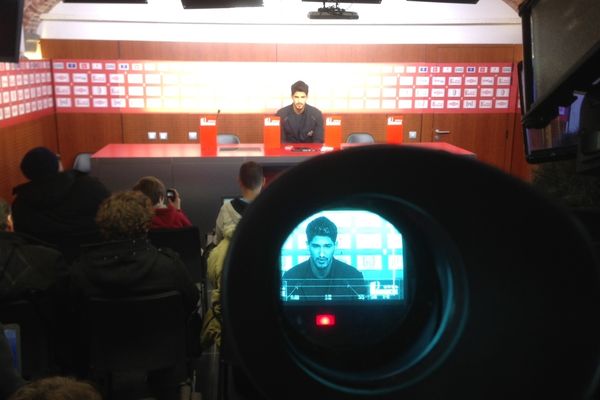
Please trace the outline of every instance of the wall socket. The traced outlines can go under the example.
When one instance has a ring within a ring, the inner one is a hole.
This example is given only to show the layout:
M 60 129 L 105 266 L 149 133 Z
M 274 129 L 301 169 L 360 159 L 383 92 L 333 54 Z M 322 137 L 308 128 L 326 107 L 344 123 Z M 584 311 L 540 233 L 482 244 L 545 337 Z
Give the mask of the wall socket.
M 168 138 L 168 133 L 166 132 L 159 132 L 159 139 L 162 140 L 167 140 Z
M 147 136 L 149 140 L 156 140 L 157 138 L 157 133 L 155 132 L 147 132 Z
M 193 131 L 189 131 L 191 132 L 188 132 L 188 138 L 190 141 L 194 141 L 198 139 L 198 135 L 197 132 Z
M 409 139 L 417 139 L 417 131 L 409 131 Z

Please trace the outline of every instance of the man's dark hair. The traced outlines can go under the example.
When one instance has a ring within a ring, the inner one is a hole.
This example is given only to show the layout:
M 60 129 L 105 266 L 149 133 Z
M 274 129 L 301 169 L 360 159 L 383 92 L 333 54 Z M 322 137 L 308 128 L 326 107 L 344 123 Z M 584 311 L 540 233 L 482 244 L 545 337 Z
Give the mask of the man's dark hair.
M 165 186 L 161 180 L 153 176 L 141 177 L 132 190 L 139 191 L 146 195 L 151 200 L 153 205 L 159 204 L 161 198 L 165 199 L 166 195 L 166 190 Z
M 33 381 L 17 390 L 9 399 L 12 400 L 102 400 L 100 393 L 89 383 L 81 381 L 68 377 L 55 376 Z
M 126 192 L 115 193 L 103 201 L 99 207 L 96 218 L 96 222 L 103 236 L 108 240 L 113 240 L 134 239 L 146 236 L 148 230 L 154 213 L 154 209 L 149 198 L 139 191 L 124 191 Z
M 307 84 L 305 82 L 301 81 L 298 81 L 291 85 L 291 92 L 292 96 L 295 92 L 304 92 L 307 96 L 308 94 L 309 88 Z
M 239 171 L 239 178 L 241 183 L 245 188 L 253 190 L 258 188 L 263 184 L 264 178 L 263 170 L 262 166 L 257 163 L 253 161 L 249 161 L 242 164 Z
M 0 200 L 0 231 L 2 232 L 7 230 L 8 228 L 8 219 L 11 213 L 11 209 L 9 203 L 3 199 L 1 197 Z
M 312 241 L 315 236 L 326 236 L 330 238 L 334 243 L 337 238 L 337 227 L 332 221 L 327 218 L 322 216 L 315 219 L 308 224 L 306 229 L 306 233 L 308 242 Z

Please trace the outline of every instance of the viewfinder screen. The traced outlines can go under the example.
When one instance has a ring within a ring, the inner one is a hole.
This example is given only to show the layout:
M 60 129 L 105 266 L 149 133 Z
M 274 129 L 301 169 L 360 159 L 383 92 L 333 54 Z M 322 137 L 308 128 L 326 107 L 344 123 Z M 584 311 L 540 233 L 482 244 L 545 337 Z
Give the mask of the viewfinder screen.
M 401 301 L 405 299 L 404 284 L 404 258 L 402 234 L 388 221 L 370 210 L 352 210 L 329 210 L 320 212 L 299 223 L 295 229 L 290 233 L 281 250 L 281 300 L 287 303 L 320 302 L 387 301 Z

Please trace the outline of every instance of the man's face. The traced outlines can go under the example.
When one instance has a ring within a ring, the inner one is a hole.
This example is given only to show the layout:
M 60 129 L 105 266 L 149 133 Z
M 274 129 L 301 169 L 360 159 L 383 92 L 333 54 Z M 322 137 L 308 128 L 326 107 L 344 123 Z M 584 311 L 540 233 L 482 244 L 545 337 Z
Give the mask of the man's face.
M 317 268 L 322 269 L 327 268 L 331 265 L 336 245 L 329 236 L 314 236 L 312 240 L 308 244 L 310 255 L 313 265 Z
M 298 92 L 294 92 L 292 96 L 293 104 L 294 111 L 299 114 L 304 112 L 307 98 L 307 94 L 303 92 L 297 91 Z

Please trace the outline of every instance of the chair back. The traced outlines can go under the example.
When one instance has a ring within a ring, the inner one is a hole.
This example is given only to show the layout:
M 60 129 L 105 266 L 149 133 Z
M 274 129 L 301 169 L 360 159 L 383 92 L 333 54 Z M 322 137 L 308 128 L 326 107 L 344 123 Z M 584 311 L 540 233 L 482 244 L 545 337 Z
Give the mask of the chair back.
M 94 372 L 152 371 L 176 366 L 186 362 L 186 317 L 181 296 L 176 290 L 157 294 L 124 298 L 106 298 L 94 297 L 89 299 L 86 308 L 85 325 L 90 342 L 90 368 Z
M 13 301 L 0 303 L 0 321 L 5 325 L 13 324 L 18 325 L 18 329 L 20 334 L 21 362 L 21 375 L 26 379 L 35 379 L 49 374 L 52 370 L 51 353 L 52 353 L 50 335 L 48 328 L 44 322 L 34 303 L 28 300 L 15 300 Z
M 169 248 L 179 254 L 193 280 L 197 285 L 200 291 L 202 311 L 206 312 L 208 305 L 208 291 L 206 281 L 206 264 L 202 254 L 202 247 L 201 236 L 198 227 L 192 226 L 181 228 L 152 230 L 148 232 L 148 238 L 153 245 L 158 248 Z
M 217 137 L 217 143 L 220 144 L 240 144 L 240 140 L 238 136 L 234 134 L 225 133 L 223 134 L 218 134 Z
M 202 267 L 202 255 L 201 251 L 202 245 L 199 230 L 197 226 L 191 226 L 182 228 L 152 230 L 148 232 L 148 238 L 153 245 L 158 248 L 169 248 L 178 253 L 196 284 L 205 278 L 205 273 Z
M 73 166 L 73 169 L 85 173 L 90 173 L 91 171 L 91 157 L 92 153 L 79 153 L 75 158 Z
M 346 143 L 375 143 L 375 141 L 372 135 L 368 133 L 364 132 L 359 132 L 355 133 L 351 133 L 348 137 L 346 141 Z

